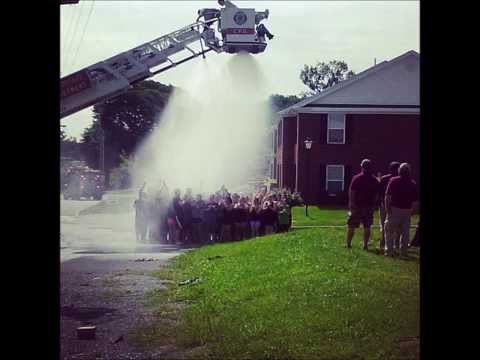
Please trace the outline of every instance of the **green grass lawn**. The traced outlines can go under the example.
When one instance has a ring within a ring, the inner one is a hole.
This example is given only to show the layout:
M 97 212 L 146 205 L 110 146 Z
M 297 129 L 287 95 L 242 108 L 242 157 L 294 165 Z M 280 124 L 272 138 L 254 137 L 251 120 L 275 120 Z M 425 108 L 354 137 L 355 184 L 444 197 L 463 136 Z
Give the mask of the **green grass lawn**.
M 158 317 L 151 327 L 143 330 L 136 340 L 138 345 L 150 347 L 160 347 L 173 342 L 179 349 L 196 349 L 188 352 L 189 357 L 218 359 L 419 359 L 418 340 L 414 340 L 414 347 L 404 347 L 405 339 L 419 336 L 419 250 L 411 250 L 407 259 L 390 258 L 361 250 L 361 234 L 357 233 L 353 241 L 353 249 L 349 250 L 344 247 L 345 229 L 304 229 L 240 242 L 210 245 L 179 256 L 169 266 L 155 274 L 163 279 L 169 279 L 168 290 L 151 291 L 147 296 L 147 304 L 154 309 Z M 180 286 L 178 282 L 199 277 L 198 283 Z M 378 230 L 374 230 L 373 249 L 379 237 Z
M 292 226 L 316 226 L 320 225 L 324 226 L 328 225 L 341 226 L 346 226 L 347 216 L 348 210 L 345 208 L 331 208 L 312 206 L 308 206 L 308 212 L 309 216 L 305 217 L 305 207 L 296 207 L 292 208 Z M 374 213 L 374 225 L 379 225 L 379 213 L 377 209 Z M 414 215 L 412 218 L 412 225 L 418 224 L 419 215 Z

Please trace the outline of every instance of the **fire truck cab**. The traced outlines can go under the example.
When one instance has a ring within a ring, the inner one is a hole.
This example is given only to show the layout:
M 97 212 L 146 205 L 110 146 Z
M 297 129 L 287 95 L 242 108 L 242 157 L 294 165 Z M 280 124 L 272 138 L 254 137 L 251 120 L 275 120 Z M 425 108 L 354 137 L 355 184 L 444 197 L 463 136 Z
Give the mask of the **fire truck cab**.
M 79 200 L 84 199 L 88 200 L 93 198 L 95 200 L 101 200 L 105 189 L 105 177 L 102 171 L 85 168 L 72 168 L 67 171 L 65 178 L 63 193 L 64 199 L 69 200 Z

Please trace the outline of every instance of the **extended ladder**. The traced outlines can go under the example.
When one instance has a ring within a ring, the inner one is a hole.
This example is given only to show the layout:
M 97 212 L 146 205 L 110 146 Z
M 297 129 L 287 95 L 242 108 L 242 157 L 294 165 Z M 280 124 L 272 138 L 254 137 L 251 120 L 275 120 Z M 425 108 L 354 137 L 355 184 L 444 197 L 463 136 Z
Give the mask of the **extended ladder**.
M 62 118 L 96 103 L 119 94 L 128 89 L 131 85 L 205 53 L 211 50 L 222 52 L 221 46 L 215 46 L 210 37 L 209 41 L 203 39 L 203 34 L 212 32 L 201 32 L 205 25 L 218 21 L 216 19 L 206 22 L 199 21 L 176 31 L 139 46 L 103 61 L 97 63 L 65 77 L 60 80 L 60 101 L 61 105 L 60 116 Z M 175 62 L 168 57 L 183 51 L 187 51 L 192 54 Z M 202 46 L 202 51 L 196 52 L 187 45 L 199 40 Z M 169 65 L 152 72 L 151 69 L 164 63 L 169 63 Z M 208 44 L 207 49 L 203 50 L 202 39 Z

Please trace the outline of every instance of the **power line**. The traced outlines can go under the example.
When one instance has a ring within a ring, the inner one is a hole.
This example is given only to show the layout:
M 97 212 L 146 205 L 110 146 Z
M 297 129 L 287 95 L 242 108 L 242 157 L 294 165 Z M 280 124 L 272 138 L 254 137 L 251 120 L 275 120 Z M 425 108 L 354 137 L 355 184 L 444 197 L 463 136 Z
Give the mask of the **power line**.
M 85 9 L 87 5 L 83 4 L 84 2 L 81 4 L 82 6 L 79 10 L 79 15 L 77 20 L 76 26 L 74 30 L 72 39 L 71 40 L 71 45 L 69 49 L 69 60 L 67 64 L 68 66 L 69 72 L 71 72 L 72 66 L 71 62 L 73 61 L 73 57 L 74 51 L 75 48 L 78 43 L 78 39 L 80 27 L 83 20 L 84 13 L 84 9 Z
M 64 64 L 65 59 L 66 55 L 65 53 L 68 39 L 72 29 L 73 29 L 73 25 L 72 25 L 74 17 L 77 13 L 74 9 L 70 10 L 66 11 L 68 10 L 62 8 L 61 10 L 64 11 L 65 15 L 64 24 L 65 22 L 65 31 L 63 31 L 63 35 L 64 33 L 61 49 L 61 64 Z
M 75 64 L 77 57 L 78 52 L 81 47 L 88 24 L 93 11 L 95 0 L 93 0 L 91 3 L 90 11 L 89 11 L 86 22 L 85 23 L 81 37 L 74 55 L 73 60 L 71 67 L 73 68 Z
M 66 52 L 66 56 L 67 56 L 65 64 L 66 65 L 65 70 L 69 69 L 68 63 L 69 64 L 68 60 L 72 58 L 72 56 L 68 57 L 68 54 L 71 54 L 70 50 L 73 50 L 73 45 L 75 37 L 76 36 L 78 27 L 80 17 L 81 18 L 84 7 L 83 6 L 84 2 L 82 2 L 79 6 L 78 16 L 77 16 L 72 35 L 71 40 L 68 42 Z
M 80 15 L 80 7 L 76 7 L 72 9 L 72 14 L 70 26 L 69 31 L 65 39 L 65 41 L 63 65 L 64 72 L 68 71 L 67 70 L 67 63 L 69 59 L 69 51 L 74 35 L 74 29 L 75 29 L 79 19 Z

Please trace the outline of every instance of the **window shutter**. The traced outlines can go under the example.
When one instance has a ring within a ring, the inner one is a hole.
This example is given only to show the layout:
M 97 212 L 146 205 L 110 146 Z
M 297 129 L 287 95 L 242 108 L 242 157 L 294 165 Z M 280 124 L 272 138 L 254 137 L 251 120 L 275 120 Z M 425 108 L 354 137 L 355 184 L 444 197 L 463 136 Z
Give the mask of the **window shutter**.
M 347 114 L 346 113 L 345 122 L 345 144 L 349 144 L 349 145 L 353 144 L 353 140 L 354 126 L 353 127 L 354 120 L 352 119 L 353 115 Z
M 321 121 L 320 132 L 320 144 L 327 144 L 328 128 L 328 116 L 327 114 L 323 114 L 322 113 L 320 123 Z

